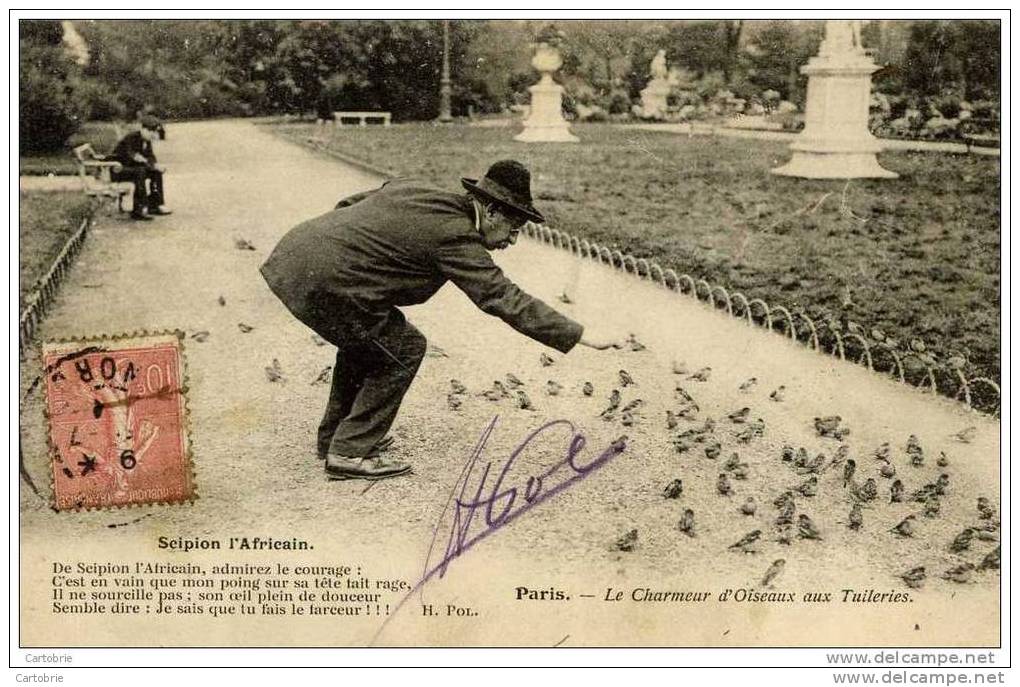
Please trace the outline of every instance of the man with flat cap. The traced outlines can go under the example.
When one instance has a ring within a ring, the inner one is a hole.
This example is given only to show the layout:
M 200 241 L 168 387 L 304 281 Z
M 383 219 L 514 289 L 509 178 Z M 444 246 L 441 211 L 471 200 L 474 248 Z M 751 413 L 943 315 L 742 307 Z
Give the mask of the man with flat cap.
M 111 180 L 116 181 L 131 181 L 134 186 L 133 202 L 131 219 L 148 222 L 154 215 L 168 215 L 172 212 L 164 207 L 163 175 L 165 168 L 157 163 L 152 143 L 158 136 L 163 124 L 155 117 L 144 113 L 139 119 L 141 128 L 124 136 L 117 144 L 109 159 L 117 161 L 121 164 L 121 169 L 111 172 Z
M 409 472 L 411 465 L 383 454 L 391 442 L 387 434 L 426 351 L 426 338 L 405 319 L 398 307 L 424 303 L 450 280 L 484 312 L 498 317 L 522 334 L 564 353 L 579 343 L 598 349 L 619 347 L 619 342 L 586 337 L 582 326 L 517 288 L 494 263 L 488 251 L 512 246 L 525 222 L 545 222 L 532 203 L 529 171 L 519 162 L 505 159 L 492 165 L 482 180 L 461 179 L 467 194 L 439 190 L 417 179 L 393 179 L 377 189 L 343 199 L 333 211 L 298 225 L 284 236 L 260 270 L 272 290 L 298 319 L 338 348 L 329 400 L 318 434 L 318 452 L 330 479 L 381 479 Z

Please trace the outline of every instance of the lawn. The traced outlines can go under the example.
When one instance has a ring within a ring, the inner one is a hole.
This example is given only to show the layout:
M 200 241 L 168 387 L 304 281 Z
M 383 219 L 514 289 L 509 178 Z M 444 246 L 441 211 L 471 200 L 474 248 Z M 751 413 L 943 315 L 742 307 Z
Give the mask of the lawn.
M 25 298 L 48 269 L 68 238 L 78 227 L 83 219 L 93 212 L 92 200 L 80 192 L 39 192 L 29 193 L 21 192 L 19 200 L 19 310 L 24 306 Z
M 776 305 L 803 306 L 812 315 L 824 313 L 880 330 L 904 343 L 919 338 L 942 360 L 955 353 L 965 356 L 967 376 L 986 375 L 998 381 L 1000 365 L 1000 171 L 998 158 L 928 153 L 890 153 L 881 155 L 883 165 L 901 174 L 898 180 L 806 180 L 772 176 L 769 171 L 790 158 L 786 143 L 634 131 L 611 125 L 575 125 L 581 144 L 523 144 L 512 141 L 513 129 L 408 124 L 389 127 L 353 127 L 329 131 L 328 147 L 400 174 L 420 176 L 449 189 L 459 189 L 458 177 L 482 175 L 490 162 L 512 156 L 531 167 L 536 205 L 546 215 L 549 225 L 605 244 Z M 315 133 L 315 125 L 285 124 L 274 127 L 281 134 L 302 139 Z

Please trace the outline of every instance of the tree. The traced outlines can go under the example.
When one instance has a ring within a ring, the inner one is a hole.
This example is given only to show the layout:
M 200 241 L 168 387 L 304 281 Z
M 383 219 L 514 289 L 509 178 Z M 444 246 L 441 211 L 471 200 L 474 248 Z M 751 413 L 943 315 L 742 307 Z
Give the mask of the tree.
M 19 25 L 19 149 L 21 153 L 41 152 L 59 150 L 69 136 L 77 130 L 82 120 L 82 112 L 74 93 L 77 67 L 64 50 L 62 43 L 63 30 L 59 21 L 29 21 L 21 20 Z

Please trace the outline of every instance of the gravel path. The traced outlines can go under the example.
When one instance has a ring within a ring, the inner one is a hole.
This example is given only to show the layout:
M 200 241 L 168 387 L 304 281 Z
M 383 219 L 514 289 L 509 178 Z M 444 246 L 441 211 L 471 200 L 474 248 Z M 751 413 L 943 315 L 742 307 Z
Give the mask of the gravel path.
M 314 455 L 314 434 L 328 387 L 311 383 L 334 356 L 274 299 L 256 270 L 282 233 L 297 222 L 327 210 L 338 198 L 378 183 L 367 175 L 282 141 L 248 123 L 223 121 L 175 125 L 157 152 L 170 169 L 167 185 L 174 216 L 141 225 L 113 218 L 97 226 L 41 330 L 42 338 L 167 329 L 211 332 L 205 343 L 186 339 L 192 442 L 200 498 L 191 506 L 56 514 L 23 483 L 21 503 L 24 576 L 43 575 L 57 540 L 63 555 L 156 556 L 156 536 L 264 536 L 308 538 L 323 560 L 356 560 L 375 574 L 416 581 L 442 506 L 488 421 L 500 414 L 484 459 L 502 464 L 515 446 L 547 420 L 568 419 L 587 437 L 586 460 L 624 432 L 630 437 L 626 451 L 587 479 L 538 506 L 455 561 L 428 593 L 442 603 L 475 603 L 488 621 L 433 626 L 410 610 L 397 617 L 379 641 L 411 644 L 553 644 L 569 633 L 572 644 L 745 645 L 989 645 L 998 643 L 998 573 L 985 571 L 965 585 L 940 580 L 941 573 L 965 560 L 976 563 L 995 545 L 979 541 L 965 554 L 950 554 L 946 546 L 963 527 L 977 523 L 976 496 L 999 500 L 999 423 L 943 398 L 935 398 L 749 327 L 661 289 L 526 240 L 497 259 L 526 290 L 552 303 L 565 288 L 575 303 L 561 306 L 583 322 L 600 319 L 635 334 L 648 350 L 607 353 L 580 349 L 543 368 L 538 360 L 544 349 L 476 310 L 453 286 L 407 314 L 433 344 L 394 428 L 398 454 L 414 462 L 415 475 L 376 484 L 327 482 Z M 865 528 L 853 533 L 845 524 L 850 505 L 839 468 L 822 473 L 817 497 L 797 499 L 822 532 L 822 541 L 774 542 L 772 499 L 804 480 L 779 459 L 784 443 L 832 456 L 839 442 L 816 436 L 812 418 L 836 413 L 852 431 L 845 440 L 863 475 L 879 481 L 879 499 L 864 509 Z M 782 556 L 788 563 L 775 589 L 795 592 L 858 589 L 909 591 L 897 576 L 914 565 L 927 565 L 929 581 L 906 605 L 715 605 L 708 608 L 621 606 L 600 602 L 606 587 L 709 590 L 756 586 L 769 563 Z M 269 623 L 252 623 L 243 636 L 207 624 L 161 628 L 160 643 L 346 644 L 367 642 L 372 632 L 364 625 L 326 626 L 309 620 L 283 636 Z M 891 442 L 893 461 L 909 492 L 938 477 L 937 456 L 946 451 L 952 481 L 938 518 L 919 517 L 916 537 L 902 540 L 888 530 L 920 504 L 888 504 L 888 485 L 870 454 L 882 442 Z M 723 455 L 710 461 L 699 446 L 681 456 L 672 447 L 664 410 L 678 406 L 673 385 L 679 380 L 701 406 L 698 422 L 714 417 Z M 49 488 L 41 398 L 28 387 L 39 372 L 35 356 L 22 365 L 22 446 L 25 468 L 45 495 Z M 523 453 L 511 475 L 518 485 L 562 458 L 567 435 L 554 432 Z M 623 390 L 623 400 L 644 399 L 637 424 L 626 428 L 598 417 L 623 367 L 637 383 Z M 477 395 L 510 371 L 522 379 L 538 412 L 518 410 L 511 401 L 490 402 Z M 598 596 L 553 606 L 513 604 L 517 584 Z M 765 436 L 740 445 L 726 414 L 745 405 L 766 422 Z M 733 451 L 750 467 L 729 498 L 715 493 L 716 477 Z M 733 554 L 727 547 L 753 528 L 766 532 L 757 555 Z M 713 369 L 706 383 L 671 374 L 672 361 Z M 903 450 L 909 435 L 916 434 L 925 450 L 925 466 L 911 467 Z M 446 407 L 451 377 L 470 389 L 459 412 Z M 674 528 L 685 507 L 695 511 L 697 538 L 687 538 Z M 110 641 L 152 642 L 152 627 L 140 625 L 137 638 L 108 628 Z M 636 527 L 638 546 L 628 553 L 611 549 L 618 535 Z M 679 501 L 663 499 L 662 489 L 677 476 L 685 482 Z M 263 370 L 276 358 L 286 382 L 270 384 Z M 950 436 L 968 425 L 978 428 L 972 444 L 954 441 Z M 758 499 L 758 514 L 742 516 L 737 509 L 748 495 Z M 565 386 L 557 397 L 544 393 L 549 378 Z M 779 384 L 787 387 L 784 403 L 767 399 Z M 35 612 L 38 599 L 22 597 L 22 611 Z M 759 381 L 748 394 L 737 387 L 752 375 Z M 236 238 L 246 238 L 257 250 L 235 250 Z M 590 399 L 579 392 L 584 380 L 596 387 Z

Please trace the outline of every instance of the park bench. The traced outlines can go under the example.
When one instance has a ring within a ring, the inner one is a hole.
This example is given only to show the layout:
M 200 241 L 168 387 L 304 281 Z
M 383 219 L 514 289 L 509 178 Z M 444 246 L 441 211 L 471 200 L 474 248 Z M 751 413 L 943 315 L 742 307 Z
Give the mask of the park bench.
M 134 188 L 132 182 L 114 182 L 111 177 L 111 172 L 120 170 L 121 165 L 118 161 L 108 160 L 95 152 L 89 142 L 73 148 L 73 155 L 78 167 L 78 174 L 82 182 L 83 190 L 86 194 L 92 196 L 116 198 L 118 203 L 118 211 L 124 212 L 123 203 L 124 196 L 132 193 Z
M 333 113 L 335 126 L 339 127 L 343 127 L 343 119 L 357 119 L 359 126 L 366 126 L 369 119 L 380 120 L 383 126 L 390 126 L 391 122 L 391 112 L 369 112 L 347 111 L 338 111 Z
M 969 151 L 974 147 L 983 147 L 996 148 L 1000 147 L 999 119 L 971 118 L 961 123 L 959 135 Z

